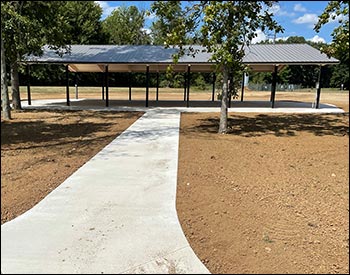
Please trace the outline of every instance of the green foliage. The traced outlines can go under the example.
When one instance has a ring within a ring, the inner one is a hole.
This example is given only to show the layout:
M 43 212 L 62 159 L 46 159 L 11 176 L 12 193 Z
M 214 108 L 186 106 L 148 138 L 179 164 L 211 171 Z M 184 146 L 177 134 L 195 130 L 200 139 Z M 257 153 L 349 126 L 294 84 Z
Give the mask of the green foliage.
M 339 26 L 334 29 L 332 33 L 333 40 L 331 44 L 322 48 L 322 49 L 327 55 L 336 57 L 344 64 L 349 62 L 349 1 L 330 1 L 324 11 L 319 17 L 319 20 L 314 29 L 319 32 L 323 25 L 327 23 L 331 20 L 335 20 L 338 15 L 341 18 L 337 21 L 339 22 Z
M 188 5 L 184 8 L 176 1 L 157 1 L 152 4 L 151 10 L 159 17 L 162 22 L 159 27 L 167 34 L 164 45 L 168 47 L 179 47 L 179 53 L 173 56 L 174 63 L 178 62 L 180 56 L 185 54 L 184 46 L 187 44 L 186 37 L 191 38 L 191 40 L 205 47 L 206 51 L 212 54 L 211 59 L 216 65 L 216 71 L 223 71 L 222 101 L 219 131 L 221 133 L 226 133 L 227 129 L 227 99 L 229 95 L 235 94 L 235 88 L 239 85 L 242 74 L 245 69 L 242 63 L 244 55 L 244 46 L 249 45 L 255 36 L 258 29 L 264 30 L 266 29 L 278 32 L 283 31 L 282 27 L 277 24 L 273 19 L 271 13 L 269 13 L 268 8 L 272 7 L 273 1 L 190 1 Z M 189 47 L 190 53 L 186 53 L 194 56 L 197 54 L 193 47 Z M 228 88 L 228 79 L 232 79 Z
M 349 65 L 347 64 L 339 64 L 335 66 L 333 66 L 330 81 L 330 86 L 332 87 L 336 87 L 340 88 L 342 84 L 344 85 L 344 89 L 349 89 Z
M 66 32 L 69 37 L 69 44 L 103 44 L 107 43 L 107 36 L 102 30 L 102 25 L 100 19 L 102 15 L 102 8 L 96 3 L 92 1 L 67 1 L 64 7 L 63 12 L 63 16 L 66 18 L 68 26 L 63 32 Z
M 192 3 L 185 8 L 180 10 L 181 6 L 177 1 L 156 1 L 152 6 L 152 10 L 160 19 L 161 23 L 159 27 L 167 34 L 165 41 L 165 46 L 178 46 L 180 50 L 179 56 L 184 54 L 183 46 L 187 44 L 185 37 L 191 38 L 205 47 L 208 51 L 212 53 L 212 60 L 218 64 L 218 68 L 223 66 L 228 68 L 234 74 L 240 75 L 243 69 L 241 62 L 244 55 L 243 45 L 249 45 L 251 40 L 256 36 L 255 32 L 258 28 L 271 30 L 282 31 L 282 28 L 272 19 L 272 15 L 267 10 L 263 11 L 263 4 L 267 7 L 272 7 L 272 1 L 256 1 L 252 2 L 246 1 L 197 1 Z M 233 77 L 237 80 L 241 77 Z M 191 51 L 195 55 L 197 52 Z M 175 62 L 178 58 L 179 57 L 175 57 Z
M 104 20 L 102 24 L 104 32 L 108 34 L 109 38 L 108 42 L 111 44 L 126 45 L 135 45 L 150 44 L 151 42 L 150 36 L 146 32 L 144 28 L 145 16 L 145 11 L 139 11 L 137 7 L 133 6 L 125 7 L 124 6 L 114 10 L 111 15 Z
M 199 73 L 197 77 L 194 80 L 194 81 L 193 85 L 199 89 L 201 90 L 205 90 L 207 86 L 207 84 L 202 74 Z
M 42 53 L 42 46 L 46 44 L 57 50 L 67 50 L 67 34 L 63 31 L 68 27 L 68 23 L 63 15 L 63 10 L 65 5 L 65 1 L 60 2 L 56 1 L 12 1 L 10 2 L 1 2 L 1 19 L 2 35 L 4 40 L 6 56 L 8 60 L 12 63 L 21 59 L 24 55 L 31 54 L 37 55 Z

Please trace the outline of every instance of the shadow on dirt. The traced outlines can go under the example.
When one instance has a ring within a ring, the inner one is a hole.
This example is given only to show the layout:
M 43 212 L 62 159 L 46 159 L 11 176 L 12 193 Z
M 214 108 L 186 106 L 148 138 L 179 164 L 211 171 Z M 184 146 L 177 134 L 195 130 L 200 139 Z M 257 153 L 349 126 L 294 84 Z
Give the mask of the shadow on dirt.
M 41 117 L 39 120 L 18 121 L 14 120 L 1 122 L 1 145 L 13 145 L 21 143 L 37 143 L 37 146 L 32 144 L 30 148 L 41 147 L 40 143 L 48 143 L 55 145 L 66 143 L 75 138 L 80 138 L 86 141 L 91 141 L 91 135 L 96 132 L 103 131 L 108 131 L 111 124 L 107 122 L 96 122 L 96 119 L 100 119 L 111 120 L 115 124 L 118 120 L 134 118 L 137 116 L 139 117 L 143 114 L 139 112 L 109 112 L 87 111 L 60 111 L 54 110 L 50 116 L 50 123 Z M 23 111 L 21 112 L 42 113 L 51 112 L 46 110 L 32 110 L 30 111 Z M 65 122 L 67 119 L 67 115 L 71 122 Z M 118 133 L 111 133 L 112 137 Z
M 290 136 L 295 136 L 299 132 L 308 132 L 318 136 L 332 135 L 333 136 L 343 136 L 349 134 L 348 113 L 343 113 L 330 115 L 324 114 L 290 114 L 268 115 L 263 114 L 254 116 L 247 116 L 234 114 L 229 117 L 228 121 L 229 135 L 238 135 L 248 137 L 252 137 L 272 134 L 279 137 Z M 219 117 L 204 119 L 197 120 L 196 126 L 184 127 L 182 129 L 182 133 L 194 133 L 198 134 L 205 133 L 217 133 L 219 128 Z

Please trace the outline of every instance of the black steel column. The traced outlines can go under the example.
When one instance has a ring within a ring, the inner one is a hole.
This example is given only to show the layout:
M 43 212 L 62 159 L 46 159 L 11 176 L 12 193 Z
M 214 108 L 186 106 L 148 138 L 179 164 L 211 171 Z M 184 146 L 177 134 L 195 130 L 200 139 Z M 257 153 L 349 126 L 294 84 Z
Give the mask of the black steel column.
M 131 79 L 132 81 L 131 77 L 132 79 L 131 72 L 129 72 L 128 75 L 129 90 L 129 101 L 131 101 L 131 97 L 132 99 L 131 94 L 132 87 L 130 86 L 132 86 L 131 83 L 132 82 Z
M 241 102 L 243 102 L 244 94 L 244 87 L 245 77 L 245 73 L 243 73 L 242 81 L 241 92 Z
M 315 108 L 318 109 L 319 109 L 320 101 L 321 87 L 322 89 L 321 84 L 321 78 L 323 67 L 324 66 L 320 65 L 318 79 L 318 85 L 316 91 L 316 103 Z
M 78 81 L 77 72 L 75 72 L 75 99 L 78 99 Z
M 229 101 L 228 103 L 228 107 L 231 108 L 232 93 L 233 87 L 234 86 L 233 83 L 233 76 L 234 75 L 230 74 L 229 79 L 229 83 L 228 88 L 229 86 L 228 93 L 229 91 L 228 96 L 229 96 L 228 101 Z
M 109 84 L 108 69 L 108 65 L 106 65 L 105 68 L 105 77 L 106 93 L 106 97 L 105 95 L 106 101 L 106 107 L 109 107 L 109 90 L 108 92 Z
M 31 105 L 31 99 L 30 84 L 30 66 L 28 63 L 26 67 L 27 71 L 27 95 L 28 105 Z
M 159 97 L 159 72 L 157 72 L 156 79 L 156 101 L 158 101 Z
M 187 76 L 185 71 L 184 78 L 184 101 L 186 101 L 186 97 L 187 87 Z
M 67 64 L 66 67 L 66 105 L 69 106 L 70 106 L 69 90 L 69 68 Z
M 192 66 L 188 65 L 187 72 L 187 87 L 186 102 L 186 106 L 189 107 L 189 101 L 190 85 L 190 73 L 191 67 Z
M 270 97 L 271 104 L 271 108 L 274 108 L 275 102 L 276 85 L 277 79 L 277 73 L 278 65 L 277 67 L 275 64 L 274 69 L 272 76 L 271 94 L 271 99 Z
M 215 95 L 215 89 L 216 75 L 214 71 L 213 76 L 212 91 L 212 101 L 214 101 Z
M 148 107 L 149 103 L 149 65 L 147 65 L 146 70 L 146 107 Z
M 104 91 L 105 83 L 105 75 L 106 74 L 102 73 L 102 100 L 106 99 L 105 98 L 105 89 Z

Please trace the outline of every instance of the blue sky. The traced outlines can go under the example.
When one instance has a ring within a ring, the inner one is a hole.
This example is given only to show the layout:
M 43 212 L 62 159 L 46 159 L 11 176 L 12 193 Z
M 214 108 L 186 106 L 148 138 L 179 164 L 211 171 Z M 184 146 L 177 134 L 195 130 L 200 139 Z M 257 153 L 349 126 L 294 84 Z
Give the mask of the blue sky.
M 315 42 L 324 42 L 329 43 L 332 39 L 331 34 L 334 28 L 338 25 L 338 21 L 336 20 L 323 26 L 319 33 L 316 33 L 313 29 L 314 24 L 317 22 L 318 15 L 321 14 L 328 3 L 328 1 L 280 1 L 272 7 L 272 11 L 274 12 L 276 20 L 284 27 L 285 31 L 281 34 L 277 34 L 277 39 L 285 39 L 291 36 L 304 36 L 307 40 L 311 40 Z M 152 1 L 96 1 L 103 9 L 103 14 L 102 19 L 106 18 L 114 9 L 120 6 L 129 6 L 134 5 L 143 10 L 149 10 L 151 5 Z M 264 33 L 258 31 L 257 36 L 253 41 L 253 43 L 270 38 L 273 38 L 273 33 Z M 152 21 L 156 19 L 155 17 L 151 15 L 146 20 L 146 30 L 151 26 Z

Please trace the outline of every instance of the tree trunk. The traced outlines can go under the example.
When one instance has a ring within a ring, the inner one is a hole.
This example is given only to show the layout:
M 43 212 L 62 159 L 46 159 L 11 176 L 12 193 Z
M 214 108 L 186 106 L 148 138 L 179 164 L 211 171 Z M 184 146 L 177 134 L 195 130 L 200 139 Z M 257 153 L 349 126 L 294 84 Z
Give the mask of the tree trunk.
M 6 70 L 5 56 L 5 52 L 3 40 L 3 36 L 1 36 L 1 102 L 3 117 L 6 121 L 7 120 L 11 119 L 10 107 L 8 91 L 7 75 Z
M 228 101 L 228 70 L 225 66 L 223 72 L 223 83 L 222 90 L 221 109 L 220 120 L 219 131 L 218 133 L 222 134 L 226 134 L 227 132 L 227 125 L 228 111 L 227 107 Z
M 19 63 L 15 62 L 11 64 L 11 81 L 12 97 L 12 101 L 13 109 L 18 110 L 22 109 L 21 108 L 21 104 L 19 88 L 19 79 L 18 68 L 18 64 Z

